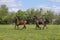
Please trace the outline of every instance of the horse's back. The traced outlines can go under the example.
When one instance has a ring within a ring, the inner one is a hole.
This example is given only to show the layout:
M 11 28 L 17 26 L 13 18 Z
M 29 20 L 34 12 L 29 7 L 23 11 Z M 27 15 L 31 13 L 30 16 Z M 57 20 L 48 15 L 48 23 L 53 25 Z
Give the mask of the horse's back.
M 28 23 L 27 22 L 26 20 L 19 20 L 19 25 L 24 24 Z

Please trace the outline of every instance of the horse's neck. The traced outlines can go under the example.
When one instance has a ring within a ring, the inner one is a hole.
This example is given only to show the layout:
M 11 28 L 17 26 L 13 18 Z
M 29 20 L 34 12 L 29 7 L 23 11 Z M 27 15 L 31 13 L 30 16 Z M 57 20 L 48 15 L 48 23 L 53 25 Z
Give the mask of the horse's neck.
M 21 21 L 17 18 L 16 17 L 18 23 L 19 22 Z
M 18 17 L 17 20 L 19 20 Z

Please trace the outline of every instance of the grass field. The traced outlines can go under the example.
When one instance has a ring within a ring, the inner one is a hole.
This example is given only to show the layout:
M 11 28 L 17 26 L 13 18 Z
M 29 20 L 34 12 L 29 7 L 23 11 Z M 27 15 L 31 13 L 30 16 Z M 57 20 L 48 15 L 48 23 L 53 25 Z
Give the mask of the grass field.
M 27 29 L 25 30 L 26 29 L 22 30 L 17 30 L 14 29 L 14 25 L 0 25 L 0 40 L 60 40 L 60 25 L 48 25 L 48 29 L 41 30 L 37 30 L 35 29 L 35 25 L 27 25 Z M 20 25 L 22 26 L 18 26 L 20 27 L 20 29 L 24 26 Z

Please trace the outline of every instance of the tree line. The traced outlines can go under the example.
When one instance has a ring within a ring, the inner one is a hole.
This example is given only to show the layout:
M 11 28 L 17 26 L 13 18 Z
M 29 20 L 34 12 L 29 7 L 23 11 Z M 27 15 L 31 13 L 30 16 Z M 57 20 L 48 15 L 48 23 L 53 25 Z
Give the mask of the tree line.
M 33 16 L 37 16 L 39 18 L 46 17 L 50 22 L 51 23 L 56 24 L 60 24 L 60 14 L 59 13 L 55 14 L 56 13 L 50 10 L 48 10 L 41 8 L 37 9 L 31 8 L 26 10 L 26 11 L 19 10 L 16 12 L 12 12 L 14 11 L 10 12 L 8 11 L 8 7 L 4 4 L 3 4 L 1 5 L 0 6 L 0 24 L 10 24 L 14 23 L 15 17 L 16 15 L 20 17 L 20 19 L 30 20 L 28 21 L 32 20 Z M 43 16 L 44 15 L 46 16 Z

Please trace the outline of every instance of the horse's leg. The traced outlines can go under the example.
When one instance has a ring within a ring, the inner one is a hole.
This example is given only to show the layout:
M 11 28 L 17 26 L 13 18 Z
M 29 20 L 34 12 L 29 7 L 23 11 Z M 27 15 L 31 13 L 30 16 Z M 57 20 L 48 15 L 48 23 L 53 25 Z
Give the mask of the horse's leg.
M 14 28 L 15 30 L 16 28 L 16 24 Z
M 47 24 L 45 24 L 46 29 L 48 29 Z
M 36 25 L 35 29 L 39 28 L 38 27 L 37 22 Z
M 26 29 L 26 22 L 24 22 L 23 25 L 24 25 L 22 29 Z
M 24 25 L 25 30 L 26 29 L 26 25 Z
M 48 28 L 46 24 L 45 22 L 44 25 L 43 29 L 46 27 L 47 30 Z
M 46 25 L 45 24 L 44 22 L 43 24 L 43 29 L 44 29 Z
M 43 30 L 45 27 L 44 25 Z
M 25 26 L 21 29 L 26 29 L 26 25 L 23 25 Z
M 16 29 L 17 24 L 15 22 L 15 26 L 14 29 Z
M 41 27 L 39 27 L 39 23 L 36 23 L 36 28 L 40 28 L 41 30 Z
M 15 28 L 13 29 L 19 29 L 19 25 L 16 25 L 15 23 Z
M 41 31 L 41 24 L 39 28 L 40 28 Z
M 19 25 L 17 25 L 17 29 L 19 29 Z

